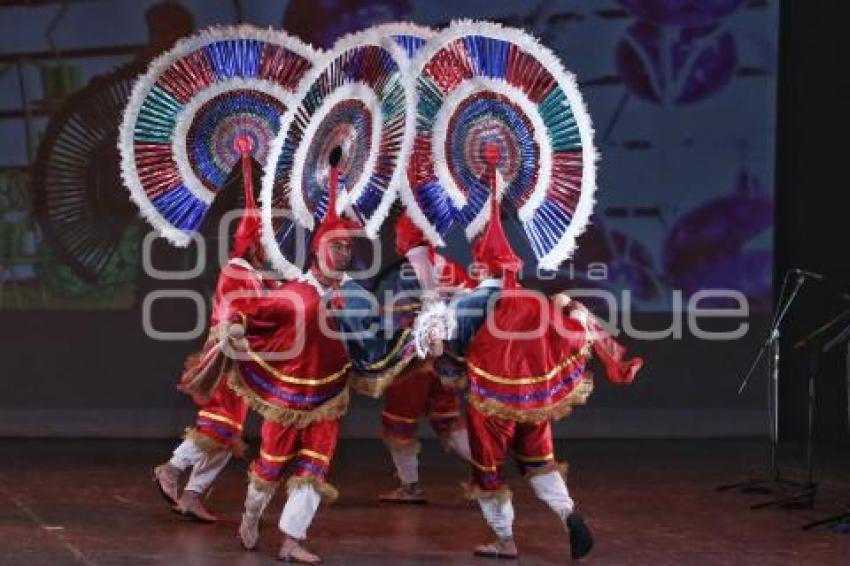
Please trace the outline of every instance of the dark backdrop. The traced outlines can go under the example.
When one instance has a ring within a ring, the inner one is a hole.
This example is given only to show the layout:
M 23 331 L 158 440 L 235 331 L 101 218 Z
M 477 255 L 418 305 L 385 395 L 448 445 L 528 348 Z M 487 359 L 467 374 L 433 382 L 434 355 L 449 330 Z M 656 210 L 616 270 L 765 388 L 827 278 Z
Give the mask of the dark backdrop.
M 776 189 L 776 290 L 787 268 L 799 267 L 826 274 L 825 283 L 807 282 L 792 310 L 783 333 L 780 398 L 782 432 L 789 438 L 802 438 L 807 422 L 806 402 L 810 352 L 792 349 L 797 341 L 825 321 L 850 307 L 846 294 L 850 289 L 850 254 L 846 251 L 850 237 L 850 218 L 848 214 L 848 102 L 850 98 L 850 78 L 845 70 L 850 60 L 850 45 L 846 25 L 850 12 L 847 1 L 823 0 L 816 2 L 783 2 L 781 6 Z M 848 391 L 847 340 L 831 353 L 822 357 L 817 379 L 817 402 L 816 429 L 818 439 L 848 439 Z

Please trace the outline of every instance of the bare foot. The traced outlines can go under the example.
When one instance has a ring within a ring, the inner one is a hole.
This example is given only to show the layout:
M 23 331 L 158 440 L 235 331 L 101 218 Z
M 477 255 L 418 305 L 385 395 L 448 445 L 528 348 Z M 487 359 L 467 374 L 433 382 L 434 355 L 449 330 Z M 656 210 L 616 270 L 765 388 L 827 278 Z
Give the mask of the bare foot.
M 481 545 L 475 548 L 474 555 L 481 557 L 507 559 L 516 559 L 518 556 L 518 551 L 513 538 L 504 540 L 497 540 L 493 542 Z
M 302 564 L 321 564 L 322 560 L 318 555 L 312 553 L 302 546 L 298 540 L 287 536 L 282 543 L 278 556 L 279 560 L 286 562 Z
M 217 517 L 208 511 L 203 505 L 201 501 L 201 494 L 193 491 L 184 490 L 177 503 L 173 508 L 176 513 L 199 522 L 212 523 L 218 521 Z
M 379 500 L 383 502 L 411 504 L 422 504 L 427 502 L 422 491 L 417 484 L 406 484 L 379 496 Z
M 181 471 L 168 462 L 158 466 L 153 469 L 153 480 L 157 485 L 162 496 L 172 505 L 176 504 L 180 494 L 179 480 Z

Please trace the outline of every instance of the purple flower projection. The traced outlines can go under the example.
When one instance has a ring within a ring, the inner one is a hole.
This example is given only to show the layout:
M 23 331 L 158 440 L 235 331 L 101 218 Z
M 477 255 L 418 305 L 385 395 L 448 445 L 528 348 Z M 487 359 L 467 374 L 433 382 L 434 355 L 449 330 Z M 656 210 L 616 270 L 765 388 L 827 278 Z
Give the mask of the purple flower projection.
M 715 23 L 730 15 L 742 5 L 747 0 L 619 0 L 622 6 L 638 19 L 658 25 L 674 25 L 692 27 L 704 27 Z
M 670 230 L 663 248 L 664 268 L 674 287 L 682 290 L 686 298 L 703 289 L 731 288 L 742 292 L 748 299 L 753 309 L 769 309 L 772 285 L 772 254 L 773 200 L 771 194 L 760 191 L 758 185 L 746 172 L 742 172 L 735 192 L 706 202 L 681 217 Z M 705 300 L 700 307 L 729 307 L 728 301 L 721 303 Z
M 647 246 L 633 237 L 618 230 L 609 229 L 601 218 L 595 218 L 587 230 L 580 238 L 576 253 L 571 263 L 575 270 L 567 285 L 568 289 L 604 289 L 616 294 L 622 290 L 629 290 L 635 307 L 640 309 L 642 305 L 668 300 L 669 292 L 663 276 L 655 267 L 652 254 Z M 607 315 L 608 304 L 602 300 L 590 296 L 581 298 L 591 310 L 601 315 Z M 605 277 L 601 277 L 597 269 L 600 264 L 605 264 Z
M 628 90 L 640 98 L 665 105 L 685 105 L 703 100 L 722 90 L 734 76 L 738 62 L 734 38 L 731 33 L 719 31 L 716 27 L 690 28 L 678 28 L 659 26 L 646 22 L 640 21 L 633 24 L 619 42 L 616 53 L 616 67 Z
M 616 67 L 626 87 L 640 98 L 667 106 L 689 104 L 703 100 L 722 90 L 734 76 L 738 61 L 734 37 L 719 24 L 741 6 L 744 0 L 621 0 L 621 4 L 639 20 L 629 27 L 616 49 Z

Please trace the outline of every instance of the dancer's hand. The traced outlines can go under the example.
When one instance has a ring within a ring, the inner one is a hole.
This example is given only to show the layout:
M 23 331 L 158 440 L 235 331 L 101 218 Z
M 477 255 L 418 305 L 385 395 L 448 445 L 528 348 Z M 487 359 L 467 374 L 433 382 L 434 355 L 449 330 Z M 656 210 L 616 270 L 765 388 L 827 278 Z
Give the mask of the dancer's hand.
M 237 323 L 233 323 L 227 326 L 227 333 L 228 337 L 232 340 L 239 340 L 245 337 L 245 328 L 243 324 Z
M 235 323 L 229 325 L 227 328 L 227 337 L 229 341 L 236 350 L 245 351 L 248 349 L 248 343 L 245 337 L 245 327 L 241 324 Z
M 438 357 L 442 355 L 444 350 L 443 341 L 443 331 L 439 326 L 434 326 L 429 329 L 427 337 L 428 339 L 428 352 L 430 357 Z

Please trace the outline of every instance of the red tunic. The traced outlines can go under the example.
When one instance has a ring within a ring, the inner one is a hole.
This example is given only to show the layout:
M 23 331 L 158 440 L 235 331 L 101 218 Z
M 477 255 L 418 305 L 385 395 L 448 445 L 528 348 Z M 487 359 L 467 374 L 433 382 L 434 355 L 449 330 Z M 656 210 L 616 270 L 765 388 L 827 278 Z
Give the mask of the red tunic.
M 233 362 L 222 352 L 221 343 L 223 334 L 220 324 L 228 320 L 235 305 L 242 304 L 262 296 L 267 284 L 262 278 L 261 274 L 243 259 L 231 259 L 221 271 L 217 283 L 211 311 L 208 337 L 201 351 L 188 357 L 177 389 L 190 395 L 200 405 L 207 405 L 215 395 L 221 396 L 220 388 L 226 388 L 225 379 L 233 370 Z
M 246 302 L 253 298 L 263 297 L 263 290 L 269 286 L 264 283 L 260 272 L 255 269 L 246 261 L 242 259 L 231 259 L 222 269 L 217 282 L 210 318 L 210 328 L 214 329 L 223 321 L 229 320 L 231 314 L 238 305 Z
M 263 299 L 235 303 L 231 320 L 242 321 L 245 325 L 247 348 L 244 352 L 237 352 L 239 372 L 235 372 L 229 382 L 231 387 L 250 402 L 253 408 L 267 418 L 283 425 L 305 426 L 314 421 L 339 417 L 346 411 L 348 400 L 347 375 L 350 364 L 344 344 L 338 336 L 333 336 L 336 326 L 329 316 L 317 287 L 305 280 L 287 282 Z
M 585 374 L 585 365 L 590 352 L 590 345 L 582 324 L 563 314 L 552 301 L 535 292 L 517 288 L 498 299 L 489 318 L 475 334 L 466 357 L 468 377 L 470 384 L 469 401 L 483 413 L 519 421 L 536 421 L 560 417 L 569 413 L 573 405 L 583 403 L 592 390 L 592 382 Z
M 469 400 L 478 410 L 485 414 L 523 422 L 533 422 L 567 416 L 575 405 L 584 404 L 593 390 L 592 376 L 586 370 L 586 364 L 592 352 L 598 355 L 610 380 L 617 383 L 630 383 L 644 361 L 638 358 L 622 362 L 624 350 L 581 305 L 573 301 L 566 309 L 583 311 L 582 316 L 572 317 L 553 300 L 538 293 L 519 287 L 498 299 L 489 318 L 474 335 L 466 357 L 468 378 L 470 383 Z

